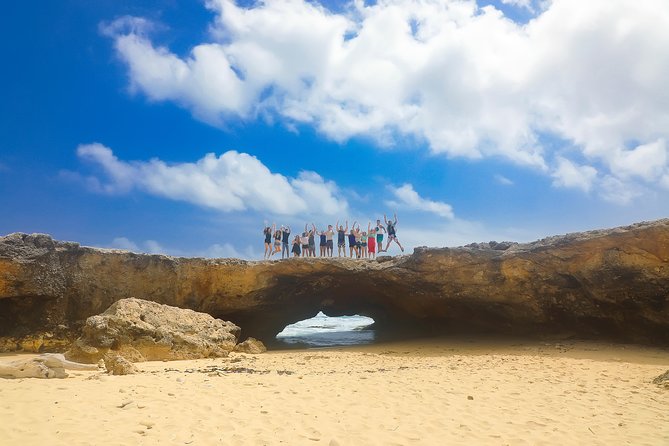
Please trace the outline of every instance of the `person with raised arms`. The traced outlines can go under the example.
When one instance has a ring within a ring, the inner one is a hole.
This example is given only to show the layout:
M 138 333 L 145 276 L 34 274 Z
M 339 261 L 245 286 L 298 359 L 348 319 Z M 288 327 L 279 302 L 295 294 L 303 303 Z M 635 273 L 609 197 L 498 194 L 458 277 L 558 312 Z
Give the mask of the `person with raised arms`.
M 290 258 L 290 249 L 289 251 L 290 236 L 291 230 L 289 226 L 284 227 L 282 226 L 281 234 L 282 248 L 282 259 L 284 258 L 284 254 L 285 254 L 285 258 Z
M 354 221 L 350 231 L 349 234 L 349 245 L 350 257 L 353 258 L 353 253 L 355 252 L 357 258 L 358 251 L 356 243 L 356 228 L 355 230 L 356 221 Z
M 269 258 L 273 251 L 272 246 L 272 237 L 276 230 L 276 224 L 274 223 L 271 228 L 266 220 L 265 225 L 263 232 L 264 236 L 264 242 L 265 248 L 264 255 L 263 259 L 269 259 Z
M 394 241 L 400 248 L 403 253 L 404 249 L 400 243 L 397 237 L 396 232 L 396 226 L 398 222 L 397 216 L 395 212 L 394 219 L 389 221 L 384 213 L 384 220 L 386 224 L 387 228 L 388 239 L 386 247 L 382 252 L 387 252 L 392 241 Z
M 348 222 L 346 219 L 346 227 L 340 225 L 338 220 L 336 224 L 338 237 L 338 257 L 341 257 L 343 251 L 344 258 L 346 256 L 346 250 L 345 252 L 346 244 L 345 240 L 346 238 L 346 234 L 348 231 Z
M 368 224 L 367 238 L 368 236 L 367 245 L 368 258 L 376 258 L 376 239 L 377 231 L 376 227 L 372 227 L 370 222 Z

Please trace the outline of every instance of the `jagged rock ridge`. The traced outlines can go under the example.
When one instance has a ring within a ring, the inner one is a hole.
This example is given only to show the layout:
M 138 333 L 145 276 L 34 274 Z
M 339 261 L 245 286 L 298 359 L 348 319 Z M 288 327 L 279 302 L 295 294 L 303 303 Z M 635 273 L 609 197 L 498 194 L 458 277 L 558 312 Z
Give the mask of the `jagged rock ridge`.
M 0 239 L 0 349 L 62 349 L 75 337 L 87 317 L 100 313 L 120 298 L 134 297 L 204 312 L 239 325 L 244 336 L 253 336 L 269 344 L 285 325 L 313 316 L 320 310 L 329 315 L 359 314 L 374 317 L 378 331 L 423 330 L 434 332 L 478 332 L 526 335 L 573 334 L 593 338 L 607 338 L 667 345 L 669 339 L 669 219 L 625 227 L 552 237 L 528 244 L 480 244 L 457 248 L 417 248 L 412 255 L 366 261 L 346 259 L 299 259 L 251 262 L 233 259 L 191 259 L 82 247 L 75 243 L 58 242 L 45 235 L 12 234 Z

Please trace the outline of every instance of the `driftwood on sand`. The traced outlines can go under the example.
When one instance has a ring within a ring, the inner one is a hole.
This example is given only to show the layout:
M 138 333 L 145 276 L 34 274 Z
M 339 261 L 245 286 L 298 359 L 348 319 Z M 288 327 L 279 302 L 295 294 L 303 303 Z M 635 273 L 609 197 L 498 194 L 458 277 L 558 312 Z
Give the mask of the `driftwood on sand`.
M 65 370 L 85 370 L 94 371 L 98 370 L 98 365 L 83 364 L 67 360 L 62 354 L 51 353 L 47 353 L 36 357 L 16 360 L 8 363 L 0 363 L 0 378 L 65 378 L 69 375 Z

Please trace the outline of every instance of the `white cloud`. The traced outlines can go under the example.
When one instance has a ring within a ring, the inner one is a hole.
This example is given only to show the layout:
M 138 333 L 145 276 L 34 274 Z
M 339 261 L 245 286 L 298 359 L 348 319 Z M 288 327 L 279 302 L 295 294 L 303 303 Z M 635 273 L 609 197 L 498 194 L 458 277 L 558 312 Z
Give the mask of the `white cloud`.
M 552 174 L 553 178 L 554 178 L 553 185 L 558 187 L 573 188 L 579 189 L 585 192 L 589 192 L 591 190 L 593 183 L 597 177 L 597 170 L 590 166 L 585 165 L 585 166 L 578 165 L 563 157 L 558 157 L 557 162 L 557 167 Z
M 397 212 L 408 210 L 422 211 L 432 213 L 447 219 L 453 219 L 454 215 L 452 207 L 446 203 L 427 199 L 422 197 L 416 192 L 411 184 L 405 184 L 399 187 L 388 186 L 388 187 L 394 198 L 385 202 L 389 206 L 395 208 Z
M 638 146 L 632 150 L 623 150 L 615 154 L 611 162 L 612 168 L 620 177 L 636 176 L 651 182 L 657 180 L 669 171 L 667 164 L 668 158 L 668 150 L 664 139 L 659 139 L 654 142 Z
M 107 180 L 93 176 L 85 178 L 86 184 L 99 193 L 126 193 L 133 189 L 138 189 L 154 195 L 181 201 L 226 212 L 252 210 L 283 215 L 336 215 L 345 214 L 348 208 L 347 200 L 339 196 L 338 186 L 333 182 L 325 180 L 315 172 L 302 171 L 297 178 L 289 178 L 271 171 L 258 159 L 248 154 L 229 151 L 217 156 L 211 153 L 194 163 L 169 164 L 157 159 L 130 162 L 119 160 L 107 146 L 97 143 L 78 146 L 77 153 L 79 157 L 103 170 Z
M 239 7 L 229 0 L 209 0 L 206 5 L 217 14 L 206 43 L 195 45 L 190 53 L 182 57 L 150 40 L 145 19 L 124 18 L 105 27 L 105 32 L 112 37 L 119 55 L 128 66 L 132 87 L 154 101 L 174 101 L 189 109 L 199 118 L 217 125 L 232 116 L 253 120 L 257 115 L 281 117 L 289 127 L 295 123 L 311 124 L 336 141 L 360 135 L 376 137 L 385 144 L 401 134 L 425 140 L 433 152 L 468 158 L 500 157 L 558 176 L 555 184 L 589 191 L 594 168 L 601 177 L 610 176 L 626 183 L 641 181 L 659 182 L 667 168 L 666 154 L 652 145 L 669 138 L 669 89 L 664 87 L 669 74 L 669 4 L 664 0 L 556 0 L 552 1 L 502 0 L 506 3 L 542 12 L 527 24 L 515 23 L 492 6 L 480 8 L 471 0 L 430 1 L 382 0 L 368 6 L 359 0 L 344 7 L 345 13 L 333 13 L 315 3 L 300 0 L 259 2 L 248 8 Z M 575 159 L 556 158 L 541 144 L 540 135 L 552 135 L 565 141 Z M 563 159 L 576 166 L 574 159 L 585 160 L 590 167 L 571 175 Z M 636 150 L 627 150 L 628 141 L 638 141 Z
M 494 178 L 497 183 L 505 186 L 509 186 L 514 185 L 514 182 L 508 178 L 502 175 L 498 174 L 497 174 L 493 176 L 495 177 Z

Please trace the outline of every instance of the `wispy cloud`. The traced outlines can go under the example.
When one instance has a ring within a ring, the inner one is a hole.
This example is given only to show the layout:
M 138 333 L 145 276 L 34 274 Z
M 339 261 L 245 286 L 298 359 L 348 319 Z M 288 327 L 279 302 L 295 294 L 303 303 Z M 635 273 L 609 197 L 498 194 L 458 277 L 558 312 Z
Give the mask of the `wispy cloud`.
M 497 174 L 493 176 L 495 180 L 498 184 L 506 186 L 510 186 L 514 184 L 514 182 L 508 178 L 500 174 Z

